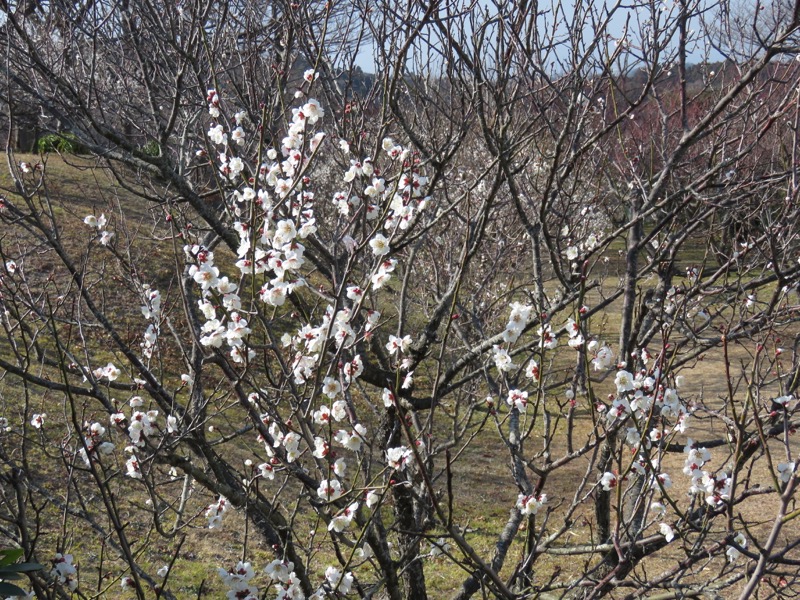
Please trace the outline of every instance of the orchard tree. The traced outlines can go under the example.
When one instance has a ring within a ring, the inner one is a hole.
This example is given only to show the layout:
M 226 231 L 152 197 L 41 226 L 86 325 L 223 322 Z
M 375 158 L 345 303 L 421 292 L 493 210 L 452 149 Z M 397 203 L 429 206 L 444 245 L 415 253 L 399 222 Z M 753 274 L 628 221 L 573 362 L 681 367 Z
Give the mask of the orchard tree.
M 8 183 L 0 209 L 0 299 L 4 334 L 0 343 L 0 532 L 32 562 L 47 565 L 28 579 L 35 598 L 99 597 L 362 598 L 702 597 L 796 596 L 800 583 L 797 517 L 800 238 L 798 9 L 754 13 L 749 25 L 725 4 L 683 0 L 672 3 L 405 2 L 89 1 L 3 3 L 4 104 L 11 124 L 20 105 L 36 107 L 54 148 L 84 149 L 87 154 L 22 156 L 7 148 Z M 376 75 L 361 71 L 369 55 Z

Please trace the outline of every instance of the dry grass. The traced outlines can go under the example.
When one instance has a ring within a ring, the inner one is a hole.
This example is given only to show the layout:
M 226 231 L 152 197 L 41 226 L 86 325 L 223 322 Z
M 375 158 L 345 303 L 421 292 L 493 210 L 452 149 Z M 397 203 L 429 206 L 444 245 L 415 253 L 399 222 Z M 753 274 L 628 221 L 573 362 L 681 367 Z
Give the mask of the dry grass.
M 173 260 L 161 207 L 148 207 L 89 159 L 72 157 L 65 160 L 51 155 L 47 160 L 48 182 L 46 191 L 63 226 L 66 249 L 77 256 L 86 250 L 86 230 L 82 221 L 85 214 L 103 212 L 117 220 L 118 247 L 161 287 L 169 286 Z M 489 556 L 517 498 L 508 452 L 491 420 L 454 466 L 454 510 L 457 524 L 481 556 Z M 185 532 L 186 539 L 178 556 L 170 587 L 180 597 L 213 597 L 221 592 L 220 580 L 210 565 L 232 565 L 242 557 L 246 527 L 241 513 L 228 515 L 225 529 L 209 531 L 201 514 L 210 498 L 200 493 L 186 511 L 199 517 Z M 721 350 L 712 350 L 699 362 L 682 370 L 688 382 L 682 394 L 698 403 L 721 411 L 727 402 L 743 403 L 743 385 L 730 399 Z M 135 532 L 141 564 L 154 570 L 170 561 L 176 547 L 176 540 L 164 541 L 134 518 L 142 515 L 147 498 L 127 486 L 119 492 L 131 506 L 130 532 Z M 545 489 L 552 509 L 546 532 L 559 528 L 564 511 L 589 466 L 591 454 L 573 461 L 549 476 Z M 98 594 L 120 598 L 116 581 L 101 579 L 98 544 L 75 528 L 66 538 L 81 565 L 84 581 L 97 581 Z M 761 534 L 770 528 L 778 500 L 773 496 L 755 496 L 737 506 L 733 518 L 752 525 L 753 534 Z M 440 559 L 426 562 L 426 575 L 433 598 L 443 597 L 459 586 L 467 574 L 453 563 Z M 547 581 L 554 572 L 569 574 L 586 568 L 585 557 L 541 556 L 534 571 L 537 582 Z M 104 302 L 120 316 L 121 327 L 127 327 L 126 319 L 139 311 L 133 291 L 121 285 L 105 294 Z M 684 554 L 682 544 L 692 543 L 689 535 L 638 568 L 641 577 L 648 577 L 672 567 Z M 587 509 L 576 513 L 566 539 L 568 543 L 589 541 L 595 527 L 593 514 Z M 593 434 L 587 399 L 579 395 L 574 434 L 576 446 Z M 730 362 L 737 367 L 735 386 L 751 362 L 756 340 L 730 347 Z M 24 394 L 6 377 L 1 390 L 5 414 L 19 413 Z M 602 340 L 612 337 L 618 328 L 618 306 L 612 305 L 595 325 Z M 725 436 L 716 420 L 695 420 L 686 435 L 697 438 Z M 673 475 L 675 490 L 688 487 L 688 478 L 680 474 L 684 458 L 680 453 L 666 455 L 663 466 Z M 269 550 L 259 539 L 249 536 L 247 557 L 261 567 L 272 558 Z M 502 575 L 508 578 L 523 555 L 522 533 L 510 550 Z M 36 268 L 36 280 L 45 281 L 52 275 L 47 256 L 31 255 L 29 268 Z M 331 552 L 329 545 L 321 542 L 323 525 L 304 515 L 303 528 L 316 531 L 315 542 L 322 557 Z M 772 485 L 764 460 L 749 475 L 749 487 Z M 30 410 L 58 413 L 46 395 L 26 402 Z M 60 534 L 51 523 L 43 523 L 42 545 Z M 711 469 L 724 468 L 728 459 L 724 449 L 718 450 Z M 800 537 L 800 527 L 795 520 L 786 525 L 784 537 Z M 599 397 L 610 392 L 613 385 L 609 378 L 595 386 Z M 11 195 L 9 173 L 0 170 L 0 183 Z M 545 401 L 548 411 L 559 412 L 551 397 L 563 393 L 559 388 Z M 561 438 L 553 450 L 555 459 L 567 449 Z M 539 433 L 528 439 L 528 449 L 538 450 Z M 125 280 L 102 264 L 96 272 Z M 57 521 L 59 512 L 52 506 L 41 514 Z M 251 453 L 244 440 L 238 460 L 243 462 Z M 46 447 L 31 452 L 47 465 Z M 776 386 L 760 389 L 762 396 L 778 394 Z M 679 492 L 675 496 L 683 509 L 690 501 Z M 44 476 L 57 477 L 58 468 L 41 471 Z M 17 160 L 38 161 L 37 156 L 16 156 Z M 800 449 L 797 438 L 792 439 L 793 452 Z M 571 369 L 568 360 L 556 368 Z M 713 569 L 697 577 L 714 576 Z M 719 561 L 706 569 L 722 568 Z M 599 474 L 590 473 L 591 483 Z M 66 284 L 56 281 L 55 289 Z M 368 423 L 371 432 L 377 424 Z

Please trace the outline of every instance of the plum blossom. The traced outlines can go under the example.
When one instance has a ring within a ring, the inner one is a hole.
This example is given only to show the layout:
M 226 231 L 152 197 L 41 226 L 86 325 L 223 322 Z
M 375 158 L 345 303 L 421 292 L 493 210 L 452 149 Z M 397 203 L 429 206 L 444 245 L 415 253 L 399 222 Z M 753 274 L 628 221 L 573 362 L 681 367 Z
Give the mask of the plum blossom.
M 737 560 L 741 553 L 739 549 L 731 545 L 729 545 L 726 551 L 727 558 L 729 562 L 733 562 Z M 744 535 L 740 532 L 735 535 L 733 539 L 733 543 L 737 544 L 740 548 L 746 548 L 747 544 L 747 541 Z
M 701 447 L 694 443 L 693 439 L 689 437 L 683 451 L 687 456 L 683 470 L 686 475 L 698 476 L 699 470 L 706 463 L 711 460 L 711 453 L 705 447 Z
M 192 265 L 189 270 L 189 275 L 200 285 L 202 290 L 206 291 L 213 287 L 216 287 L 219 281 L 219 269 L 209 262 L 205 262 L 198 267 L 197 265 Z
M 240 157 L 233 157 L 227 164 L 229 171 L 229 179 L 234 180 L 244 169 L 244 163 Z
M 337 395 L 341 394 L 341 385 L 339 381 L 331 377 L 324 377 L 322 391 L 329 399 L 335 399 Z
M 332 590 L 335 590 L 345 595 L 350 592 L 354 579 L 351 571 L 343 575 L 340 570 L 333 566 L 329 566 L 325 572 L 325 577 Z
M 634 388 L 634 380 L 633 376 L 629 371 L 621 370 L 617 372 L 615 379 L 615 383 L 617 390 L 617 392 L 621 394 L 628 391 L 632 391 Z
M 627 398 L 624 395 L 614 398 L 611 408 L 608 412 L 607 417 L 610 422 L 612 422 L 619 417 L 625 417 L 631 413 L 631 405 Z
M 289 581 L 294 575 L 294 563 L 290 561 L 284 561 L 275 559 L 264 568 L 264 572 L 270 579 L 285 583 Z
M 389 253 L 391 249 L 389 245 L 388 239 L 382 234 L 378 233 L 370 240 L 369 244 L 375 256 L 383 256 Z
M 134 479 L 142 479 L 142 474 L 139 462 L 136 456 L 132 455 L 126 462 L 127 477 L 128 476 Z
M 534 383 L 538 383 L 540 378 L 539 364 L 535 360 L 531 359 L 528 363 L 525 368 L 525 376 L 530 379 L 532 379 Z
M 533 309 L 532 305 L 526 305 L 516 302 L 511 302 L 511 313 L 503 335 L 504 342 L 512 343 L 517 340 L 528 323 Z
M 211 127 L 208 132 L 208 137 L 211 142 L 217 145 L 227 145 L 227 141 L 228 137 L 226 133 L 224 133 L 224 129 L 222 125 L 218 124 Z
M 609 472 L 605 472 L 600 479 L 599 482 L 602 487 L 604 491 L 609 491 L 617 486 L 618 482 L 618 478 L 616 474 Z
M 410 389 L 413 384 L 413 379 L 414 371 L 409 371 L 405 376 L 401 385 L 401 389 Z
M 671 526 L 666 523 L 661 523 L 659 529 L 660 533 L 664 536 L 667 543 L 671 542 L 675 536 L 674 532 Z
M 367 493 L 365 502 L 368 508 L 371 508 L 377 504 L 380 500 L 380 494 L 375 490 L 369 490 Z
M 779 476 L 780 480 L 785 483 L 790 480 L 795 469 L 796 463 L 794 462 L 784 462 L 777 465 L 777 469 Z
M 105 378 L 109 380 L 109 381 L 113 381 L 117 379 L 122 372 L 117 368 L 110 362 L 104 367 L 98 368 L 93 371 L 94 376 L 98 378 Z
M 516 506 L 524 516 L 528 516 L 535 515 L 542 506 L 547 502 L 547 498 L 546 494 L 534 495 L 530 495 L 520 494 L 517 499 Z
M 315 448 L 312 454 L 315 458 L 321 459 L 327 457 L 330 451 L 330 448 L 327 442 L 323 438 L 319 437 L 315 437 L 314 440 Z
M 145 299 L 145 304 L 141 308 L 141 312 L 145 319 L 159 319 L 161 312 L 161 293 L 157 290 L 152 289 L 147 285 L 143 285 L 143 292 Z
M 412 455 L 412 451 L 404 446 L 399 446 L 401 447 L 389 448 L 386 452 L 386 457 L 388 466 L 393 469 L 398 470 L 403 470 L 410 459 Z
M 205 516 L 208 520 L 208 528 L 211 529 L 221 528 L 223 516 L 228 509 L 229 505 L 228 501 L 224 496 L 219 496 L 218 500 L 210 505 L 208 507 L 205 513 Z
M 345 420 L 347 417 L 347 403 L 342 400 L 334 402 L 331 410 L 331 414 L 335 420 L 335 421 L 339 422 Z
M 397 263 L 396 259 L 388 259 L 390 260 L 385 260 L 380 264 L 376 273 L 371 278 L 372 287 L 376 290 L 382 288 L 391 278 L 391 274 L 395 269 Z
M 717 507 L 730 498 L 731 479 L 725 472 L 717 475 L 711 475 L 704 472 L 700 481 L 707 494 L 706 501 L 710 506 Z
M 307 103 L 303 105 L 302 112 L 309 124 L 316 124 L 318 120 L 324 116 L 324 111 L 316 99 L 310 99 Z
M 320 408 L 313 413 L 313 417 L 315 424 L 320 425 L 324 425 L 330 422 L 331 414 L 329 408 L 325 405 L 321 405 Z
M 150 411 L 146 412 L 136 411 L 132 415 L 129 424 L 128 430 L 131 441 L 135 446 L 140 446 L 144 445 L 143 437 L 149 437 L 154 435 L 155 431 L 155 421 L 159 411 Z
M 497 345 L 493 345 L 493 360 L 498 371 L 503 372 L 507 372 L 511 370 L 516 366 L 513 362 L 507 350 Z
M 102 229 L 106 226 L 107 220 L 104 214 L 101 214 L 99 218 L 93 215 L 89 215 L 84 218 L 84 223 L 89 226 L 95 228 Z
M 231 139 L 239 145 L 243 144 L 245 140 L 245 133 L 242 127 L 238 126 L 231 133 Z
M 295 574 L 293 572 L 285 585 L 279 584 L 275 586 L 277 593 L 275 597 L 276 600 L 306 600 L 305 596 L 300 586 L 300 582 L 296 578 Z M 322 600 L 319 598 L 314 598 L 312 594 L 307 600 Z
M 359 502 L 354 502 L 332 518 L 328 526 L 328 530 L 340 533 L 350 526 L 351 523 L 359 506 Z
M 241 584 L 245 584 L 251 580 L 256 573 L 252 567 L 251 563 L 239 561 L 235 567 L 227 570 L 220 568 L 218 569 L 218 573 L 227 587 L 233 588 Z
M 650 503 L 650 510 L 659 518 L 663 518 L 666 513 L 666 506 L 660 502 L 655 501 Z
M 362 299 L 364 294 L 364 290 L 357 286 L 348 286 L 346 290 L 346 294 L 348 299 L 352 300 L 353 302 L 357 302 Z
M 258 466 L 259 474 L 263 479 L 274 480 L 275 475 L 275 471 L 273 465 L 269 463 L 263 463 Z
M 78 585 L 77 576 L 77 570 L 73 563 L 73 555 L 69 554 L 64 555 L 58 552 L 52 560 L 53 567 L 50 572 L 50 576 L 56 579 L 60 584 L 65 585 L 72 591 L 76 590 Z
M 590 346 L 588 349 L 595 352 L 595 355 L 591 362 L 593 370 L 597 371 L 600 370 L 604 370 L 610 367 L 613 363 L 614 358 L 613 353 L 607 345 L 603 345 L 595 350 L 592 348 L 590 342 Z M 597 346 L 597 341 L 593 343 Z
M 286 453 L 286 460 L 290 463 L 295 461 L 300 456 L 299 446 L 301 438 L 299 434 L 295 432 L 290 432 L 283 436 L 282 442 Z
M 525 413 L 528 401 L 528 393 L 526 392 L 514 389 L 516 390 L 510 390 L 507 399 L 507 403 L 513 408 L 517 409 L 520 413 Z
M 135 589 L 135 582 L 133 578 L 129 576 L 123 576 L 120 582 L 120 586 L 122 590 L 130 590 Z
M 339 430 L 334 437 L 335 441 L 349 450 L 356 452 L 360 450 L 362 443 L 366 436 L 367 430 L 363 425 L 357 423 L 353 431 Z
M 343 478 L 345 477 L 347 469 L 347 461 L 343 458 L 339 458 L 334 461 L 333 467 L 333 471 L 338 477 Z
M 341 484 L 338 480 L 328 480 L 326 479 L 321 481 L 316 494 L 322 499 L 328 502 L 333 502 L 342 496 L 343 492 Z
M 542 348 L 547 349 L 553 349 L 557 347 L 558 343 L 557 339 L 553 333 L 550 324 L 545 324 L 538 328 L 538 333 L 540 337 L 540 343 Z
M 583 346 L 584 340 L 579 323 L 570 318 L 565 326 L 569 336 L 568 346 L 577 349 Z
M 393 335 L 389 335 L 389 341 L 386 345 L 386 348 L 390 355 L 393 355 L 399 353 L 406 354 L 411 346 L 412 340 L 411 336 L 407 335 L 401 338 L 397 337 Z
M 352 360 L 344 364 L 342 370 L 345 377 L 345 381 L 349 383 L 361 376 L 363 372 L 363 362 L 360 355 L 355 355 Z

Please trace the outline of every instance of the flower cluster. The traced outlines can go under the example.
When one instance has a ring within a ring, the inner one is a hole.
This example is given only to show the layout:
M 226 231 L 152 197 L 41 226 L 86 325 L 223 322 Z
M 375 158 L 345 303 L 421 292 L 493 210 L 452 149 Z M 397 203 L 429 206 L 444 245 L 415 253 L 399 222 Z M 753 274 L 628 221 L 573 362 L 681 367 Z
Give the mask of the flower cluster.
M 712 459 L 709 450 L 696 443 L 689 437 L 683 451 L 686 456 L 683 472 L 691 478 L 691 482 L 689 490 L 690 494 L 706 494 L 706 502 L 712 506 L 717 506 L 730 498 L 731 478 L 724 472 L 714 475 L 701 468 Z
M 84 223 L 100 232 L 100 243 L 105 246 L 109 245 L 114 236 L 114 233 L 105 229 L 107 223 L 107 219 L 104 214 L 101 214 L 99 218 L 93 215 L 89 215 L 84 218 Z
M 533 308 L 531 305 L 525 305 L 518 302 L 512 302 L 509 320 L 503 333 L 503 338 L 504 342 L 511 343 L 515 342 L 520 336 L 529 322 Z
M 265 567 L 264 572 L 274 583 L 277 594 L 276 598 L 287 600 L 305 600 L 305 596 L 302 591 L 300 584 L 294 570 L 294 564 L 290 561 L 274 560 Z M 315 594 L 313 600 L 320 599 L 325 596 Z
M 546 323 L 539 327 L 537 332 L 540 337 L 540 347 L 543 349 L 554 349 L 558 346 L 558 341 L 556 336 L 552 329 L 550 324 Z
M 49 574 L 61 584 L 68 587 L 70 591 L 75 591 L 78 585 L 77 570 L 73 562 L 73 556 L 70 554 L 65 554 L 57 553 L 52 561 L 52 568 Z
M 607 416 L 610 421 L 618 419 L 624 421 L 631 416 L 638 421 L 646 422 L 652 408 L 656 408 L 662 417 L 676 419 L 676 430 L 685 431 L 690 410 L 682 401 L 676 389 L 667 387 L 659 382 L 663 379 L 657 369 L 652 372 L 642 369 L 635 374 L 620 368 L 616 373 L 614 382 L 617 393 L 614 397 Z M 650 435 L 650 440 L 658 440 L 662 434 L 657 432 Z
M 238 286 L 225 276 L 220 276 L 219 270 L 214 263 L 214 254 L 199 245 L 187 245 L 184 250 L 188 259 L 193 262 L 188 269 L 188 274 L 200 288 L 202 297 L 198 302 L 198 307 L 206 320 L 201 329 L 200 343 L 205 347 L 221 348 L 224 341 L 230 350 L 230 356 L 234 362 L 241 363 L 254 357 L 254 351 L 245 348 L 246 338 L 251 332 L 246 319 L 237 312 L 241 307 L 241 300 L 236 293 Z M 218 317 L 213 300 L 214 294 L 221 298 L 223 307 L 231 313 Z
M 249 562 L 245 562 L 239 561 L 235 567 L 227 570 L 219 568 L 218 573 L 222 579 L 225 586 L 227 588 L 226 597 L 232 600 L 258 600 L 259 596 L 259 591 L 257 587 L 251 583 L 251 579 L 255 576 L 255 572 Z
M 326 569 L 325 574 L 326 582 L 331 592 L 334 593 L 338 592 L 345 595 L 350 592 L 354 581 L 354 578 L 351 572 L 343 573 L 337 568 L 333 566 L 330 566 Z
M 399 446 L 401 447 L 389 448 L 386 452 L 386 459 L 389 467 L 396 470 L 403 470 L 413 455 L 411 450 L 404 446 Z
M 344 534 L 364 505 L 374 509 L 381 497 L 379 489 L 368 489 L 364 497 L 349 489 L 347 480 L 349 453 L 360 453 L 368 441 L 366 427 L 356 421 L 349 391 L 365 369 L 358 345 L 370 341 L 381 322 L 381 314 L 375 310 L 374 294 L 391 280 L 399 266 L 397 244 L 431 203 L 426 193 L 428 182 L 405 147 L 386 137 L 377 160 L 361 154 L 345 140 L 338 143 L 349 164 L 342 175 L 343 189 L 333 195 L 334 214 L 340 226 L 333 243 L 350 255 L 361 253 L 363 272 L 355 268 L 324 309 L 281 336 L 280 344 L 291 379 L 314 402 L 308 410 L 311 438 L 293 424 L 280 418 L 272 407 L 259 416 L 266 427 L 259 436 L 268 460 L 246 462 L 253 478 L 272 480 L 279 469 L 306 468 L 296 464 L 304 455 L 328 471 L 318 484 L 319 507 L 332 534 Z M 325 134 L 314 130 L 324 119 L 324 109 L 313 98 L 292 109 L 289 127 L 278 145 L 258 154 L 266 159 L 260 164 L 250 164 L 247 158 L 251 132 L 244 112 L 227 117 L 225 101 L 216 90 L 209 90 L 207 142 L 216 152 L 199 152 L 198 157 L 214 156 L 213 165 L 224 181 L 226 213 L 238 238 L 234 268 L 238 269 L 236 282 L 224 275 L 225 265 L 215 263 L 214 253 L 196 238 L 185 245 L 186 274 L 197 290 L 201 320 L 200 343 L 209 350 L 228 349 L 233 362 L 246 363 L 255 358 L 248 342 L 255 310 L 247 302 L 277 310 L 286 305 L 292 294 L 306 285 L 307 265 L 306 246 L 317 245 L 316 202 L 311 176 L 314 157 L 325 140 Z M 280 598 L 303 598 L 292 564 L 277 559 L 265 569 Z M 384 348 L 404 373 L 402 388 L 413 384 L 412 337 L 389 336 Z M 219 570 L 231 596 L 246 598 L 257 594 L 250 565 L 241 564 L 232 570 Z M 354 574 L 330 566 L 316 596 L 348 594 L 354 584 Z M 513 304 L 505 341 L 513 344 L 530 321 L 532 306 Z M 414 452 L 401 445 L 385 452 L 387 472 L 406 470 Z M 141 312 L 152 324 L 145 337 L 146 355 L 157 339 L 160 308 L 147 301 Z M 222 497 L 205 511 L 210 528 L 219 527 L 229 502 Z M 309 90 L 317 74 L 307 71 L 301 89 Z M 395 406 L 392 391 L 384 390 L 384 405 Z M 357 557 L 367 560 L 371 552 L 367 545 L 357 550 Z M 250 400 L 252 406 L 264 406 L 258 392 Z M 239 292 L 251 288 L 257 292 L 253 298 Z M 142 427 L 139 441 L 151 434 Z M 140 423 L 148 413 L 134 413 Z M 296 98 L 305 98 L 305 92 L 299 89 Z M 178 425 L 167 420 L 167 430 Z
M 612 366 L 614 359 L 613 351 L 605 344 L 601 345 L 597 340 L 592 340 L 587 344 L 587 349 L 594 355 L 591 364 L 594 371 L 605 370 Z
M 515 390 L 510 390 L 507 399 L 507 404 L 522 413 L 526 411 L 528 400 L 528 392 L 518 390 L 514 389 Z
M 78 453 L 88 466 L 91 460 L 96 454 L 108 456 L 116 449 L 113 443 L 103 439 L 107 429 L 101 424 L 97 422 L 93 422 L 87 426 L 87 433 L 84 437 L 83 446 Z
M 140 306 L 142 314 L 146 320 L 153 321 L 148 326 L 144 334 L 144 339 L 141 345 L 143 351 L 143 355 L 147 358 L 151 358 L 156 344 L 159 332 L 159 323 L 161 315 L 161 293 L 157 290 L 151 289 L 149 285 L 143 285 L 144 305 Z
M 222 524 L 222 520 L 229 507 L 229 502 L 225 497 L 219 496 L 218 500 L 207 507 L 205 515 L 208 521 L 208 528 L 213 529 L 220 528 Z
M 113 365 L 110 361 L 105 367 L 98 368 L 93 371 L 93 375 L 97 378 L 105 378 L 109 381 L 114 381 L 120 376 L 121 372 L 118 368 Z
M 542 506 L 547 502 L 547 498 L 546 494 L 534 495 L 530 495 L 520 494 L 517 499 L 516 506 L 524 516 L 528 516 L 535 515 Z
M 344 596 L 351 592 L 355 581 L 353 574 L 349 572 L 344 573 L 333 565 L 326 567 L 322 583 L 315 592 L 308 596 L 304 594 L 299 579 L 296 575 L 293 562 L 283 559 L 275 559 L 262 570 L 269 583 L 274 586 L 275 597 L 281 600 L 323 600 L 323 598 Z M 231 568 L 218 568 L 217 572 L 226 588 L 226 598 L 233 600 L 255 600 L 263 596 L 254 582 L 256 578 L 256 571 L 251 563 L 241 561 Z M 355 551 L 358 559 L 365 560 L 371 556 L 371 549 L 365 545 Z
M 129 420 L 128 432 L 133 445 L 141 447 L 145 445 L 144 438 L 153 436 L 156 432 L 156 420 L 159 412 L 155 410 L 145 412 L 139 411 L 134 411 Z
M 349 527 L 359 507 L 359 502 L 354 502 L 341 511 L 331 519 L 328 526 L 328 530 L 340 533 Z
M 143 477 L 139 460 L 135 453 L 134 454 L 131 446 L 125 449 L 130 449 L 131 455 L 126 462 L 126 475 L 134 479 L 141 479 Z
M 578 349 L 584 344 L 584 337 L 581 330 L 580 324 L 570 317 L 565 327 L 569 337 L 568 345 L 574 349 Z

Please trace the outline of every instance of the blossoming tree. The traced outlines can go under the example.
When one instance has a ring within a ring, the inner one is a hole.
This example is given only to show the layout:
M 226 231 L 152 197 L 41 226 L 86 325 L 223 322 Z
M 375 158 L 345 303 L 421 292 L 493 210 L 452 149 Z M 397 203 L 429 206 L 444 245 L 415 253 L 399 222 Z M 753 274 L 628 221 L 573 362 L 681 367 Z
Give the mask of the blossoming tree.
M 733 52 L 725 42 L 726 8 L 693 1 L 594 5 L 445 2 L 184 2 L 156 7 L 147 2 L 3 3 L 6 106 L 23 101 L 40 107 L 43 127 L 76 137 L 92 156 L 63 159 L 97 175 L 81 197 L 65 198 L 51 157 L 7 154 L 11 182 L 0 207 L 2 338 L 0 528 L 30 561 L 51 566 L 29 577 L 34 597 L 90 596 L 288 598 L 561 597 L 672 595 L 721 597 L 796 594 L 800 583 L 796 496 L 800 252 L 797 165 L 800 69 L 794 57 L 798 9 L 772 28 L 757 20 Z M 706 51 L 737 59 L 690 67 Z M 369 52 L 377 75 L 367 78 L 355 64 Z M 209 529 L 217 545 L 200 544 Z

